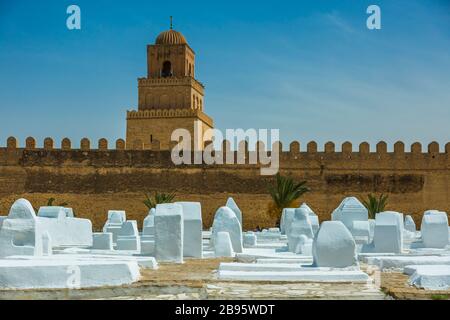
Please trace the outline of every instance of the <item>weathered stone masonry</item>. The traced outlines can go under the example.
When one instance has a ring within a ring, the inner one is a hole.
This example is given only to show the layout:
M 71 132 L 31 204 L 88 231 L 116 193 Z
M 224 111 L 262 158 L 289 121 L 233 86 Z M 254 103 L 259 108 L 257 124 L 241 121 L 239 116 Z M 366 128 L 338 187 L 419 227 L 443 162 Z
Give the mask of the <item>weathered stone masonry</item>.
M 259 165 L 190 165 L 176 166 L 172 163 L 169 151 L 153 150 L 127 150 L 123 140 L 117 140 L 115 149 L 109 149 L 107 139 L 100 139 L 97 149 L 91 149 L 89 140 L 83 138 L 82 149 L 72 149 L 70 139 L 63 139 L 60 149 L 55 149 L 52 138 L 45 139 L 43 146 L 38 148 L 33 138 L 27 139 L 25 148 L 18 148 L 16 138 L 8 138 L 7 148 L 0 148 L 0 214 L 6 214 L 5 210 L 15 196 L 26 194 L 42 195 L 43 199 L 50 193 L 60 200 L 71 194 L 72 204 L 76 209 L 78 197 L 85 202 L 104 195 L 113 195 L 114 200 L 122 199 L 120 209 L 133 208 L 138 219 L 145 216 L 145 209 L 141 202 L 143 192 L 157 190 L 163 192 L 176 190 L 180 198 L 199 199 L 204 207 L 204 220 L 206 225 L 210 224 L 215 209 L 223 204 L 229 194 L 236 195 L 246 218 L 244 224 L 246 228 L 272 223 L 266 212 L 270 198 L 267 192 L 267 184 L 273 182 L 273 177 L 261 176 Z M 342 152 L 335 152 L 334 143 L 327 143 L 319 153 L 316 142 L 309 142 L 306 151 L 301 151 L 299 142 L 293 142 L 287 151 L 280 153 L 280 171 L 284 174 L 289 174 L 299 180 L 306 180 L 312 191 L 303 198 L 317 211 L 322 219 L 328 219 L 332 210 L 337 206 L 344 196 L 353 195 L 364 197 L 369 193 L 388 193 L 390 197 L 389 204 L 392 209 L 413 214 L 418 223 L 422 212 L 427 209 L 437 209 L 450 212 L 450 144 L 446 145 L 444 153 L 439 152 L 439 145 L 435 142 L 430 144 L 424 153 L 420 144 L 413 144 L 410 152 L 405 152 L 404 143 L 395 143 L 394 152 L 387 152 L 387 144 L 381 141 L 376 147 L 376 152 L 369 152 L 369 145 L 363 142 L 355 153 L 350 143 L 343 143 Z M 106 211 L 115 205 L 107 201 L 91 212 L 86 202 L 81 214 L 88 217 L 99 215 L 104 216 Z

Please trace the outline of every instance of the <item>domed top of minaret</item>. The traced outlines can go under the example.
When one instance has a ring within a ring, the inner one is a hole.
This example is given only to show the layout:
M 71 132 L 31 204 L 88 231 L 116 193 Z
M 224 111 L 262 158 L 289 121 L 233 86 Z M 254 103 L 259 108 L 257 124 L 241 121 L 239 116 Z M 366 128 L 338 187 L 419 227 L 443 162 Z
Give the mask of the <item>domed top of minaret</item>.
M 179 32 L 172 29 L 170 29 L 159 34 L 155 42 L 156 45 L 174 45 L 187 44 L 187 42 L 184 36 Z
M 179 32 L 175 30 L 173 30 L 173 19 L 171 15 L 170 20 L 170 30 L 165 31 L 159 34 L 155 42 L 156 45 L 174 45 L 187 44 L 187 42 L 184 36 Z

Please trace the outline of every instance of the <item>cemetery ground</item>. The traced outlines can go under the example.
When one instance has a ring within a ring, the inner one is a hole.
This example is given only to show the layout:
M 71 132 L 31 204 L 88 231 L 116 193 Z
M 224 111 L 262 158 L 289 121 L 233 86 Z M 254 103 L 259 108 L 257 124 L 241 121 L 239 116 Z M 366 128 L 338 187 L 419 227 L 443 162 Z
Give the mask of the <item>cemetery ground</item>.
M 369 285 L 358 283 L 328 283 L 306 282 L 282 282 L 260 281 L 250 283 L 243 281 L 225 281 L 217 279 L 214 272 L 221 262 L 232 262 L 237 260 L 231 258 L 211 259 L 186 259 L 183 264 L 159 263 L 159 270 L 142 270 L 142 280 L 133 284 L 114 287 L 88 288 L 76 290 L 62 289 L 16 290 L 0 290 L 0 299 L 104 299 L 127 300 L 169 300 L 228 299 L 275 299 L 302 299 L 369 300 L 392 299 L 419 300 L 448 300 L 450 296 L 450 291 L 434 291 L 421 289 L 408 285 L 408 277 L 400 272 L 385 271 L 381 273 L 381 287 L 379 288 L 374 284 Z M 361 270 L 367 270 L 367 265 L 361 264 Z
M 76 217 L 76 212 L 62 203 L 55 206 L 51 202 L 37 209 L 25 198 L 15 200 L 7 215 L 0 216 L 0 299 L 126 299 L 205 300 L 298 299 L 359 300 L 424 299 L 437 300 L 448 299 L 450 291 L 450 232 L 447 213 L 439 210 L 424 211 L 419 228 L 410 215 L 381 209 L 374 214 L 369 215 L 369 208 L 355 197 L 346 197 L 331 214 L 331 220 L 321 221 L 316 213 L 305 202 L 298 207 L 286 207 L 282 209 L 279 226 L 247 232 L 242 226 L 246 216 L 234 199 L 230 197 L 215 213 L 211 228 L 204 228 L 201 202 L 168 200 L 148 206 L 149 210 L 142 223 L 130 218 L 124 210 L 110 210 L 103 216 L 104 225 L 99 231 L 90 219 Z

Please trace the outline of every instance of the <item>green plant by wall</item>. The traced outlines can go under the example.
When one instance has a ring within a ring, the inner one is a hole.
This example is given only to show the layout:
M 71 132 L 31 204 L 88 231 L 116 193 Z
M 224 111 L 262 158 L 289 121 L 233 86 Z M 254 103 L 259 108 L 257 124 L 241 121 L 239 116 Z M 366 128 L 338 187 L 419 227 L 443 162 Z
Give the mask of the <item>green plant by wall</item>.
M 292 207 L 294 201 L 300 198 L 304 193 L 311 191 L 306 185 L 306 181 L 296 182 L 290 177 L 283 177 L 278 173 L 276 176 L 276 180 L 274 185 L 270 185 L 268 189 L 273 201 L 270 205 L 269 210 L 269 214 L 277 218 L 278 225 L 281 217 L 282 210 L 286 208 Z
M 175 192 L 169 193 L 160 193 L 156 191 L 152 197 L 149 193 L 144 194 L 146 198 L 143 202 L 144 204 L 149 210 L 156 207 L 157 204 L 167 203 L 171 203 L 175 197 L 176 196 Z
M 388 195 L 381 194 L 378 198 L 374 195 L 373 194 L 369 194 L 366 199 L 362 200 L 363 205 L 367 208 L 369 217 L 371 219 L 375 219 L 376 214 L 385 211 L 385 208 L 387 204 L 388 199 Z

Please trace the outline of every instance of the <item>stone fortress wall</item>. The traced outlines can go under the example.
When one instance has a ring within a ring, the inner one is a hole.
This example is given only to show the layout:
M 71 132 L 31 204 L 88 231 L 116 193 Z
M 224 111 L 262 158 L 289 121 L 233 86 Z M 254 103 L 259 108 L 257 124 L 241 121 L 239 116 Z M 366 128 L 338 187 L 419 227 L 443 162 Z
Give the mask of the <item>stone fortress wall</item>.
M 63 139 L 57 149 L 51 138 L 45 139 L 42 146 L 37 146 L 35 139 L 29 137 L 23 147 L 19 147 L 17 140 L 12 137 L 7 140 L 7 147 L 0 147 L 0 215 L 6 215 L 13 201 L 24 195 L 36 206 L 44 205 L 49 197 L 54 197 L 59 201 L 68 202 L 79 216 L 92 219 L 96 230 L 103 225 L 106 212 L 110 209 L 125 209 L 131 219 L 142 220 L 148 212 L 142 202 L 145 192 L 159 191 L 164 192 L 176 191 L 178 200 L 202 202 L 205 228 L 210 226 L 215 210 L 224 204 L 229 196 L 234 197 L 245 214 L 244 229 L 253 229 L 257 226 L 264 227 L 273 225 L 276 221 L 266 213 L 271 199 L 267 191 L 267 185 L 275 180 L 273 176 L 261 176 L 259 165 L 245 164 L 223 165 L 188 165 L 176 166 L 172 163 L 170 151 L 161 151 L 157 141 L 147 150 L 128 150 L 124 140 L 118 139 L 112 147 L 106 139 L 100 139 L 94 147 L 87 138 L 82 140 L 79 149 L 73 149 L 70 139 Z M 310 142 L 303 151 L 298 142 L 292 142 L 287 150 L 280 152 L 280 170 L 282 174 L 288 174 L 298 180 L 306 180 L 312 191 L 300 199 L 305 201 L 318 213 L 321 220 L 329 219 L 332 211 L 344 197 L 352 195 L 364 199 L 368 193 L 385 193 L 390 195 L 388 209 L 411 214 L 418 224 L 425 209 L 438 209 L 450 213 L 450 143 L 447 143 L 443 152 L 436 142 L 430 143 L 425 151 L 420 143 L 415 143 L 407 151 L 403 142 L 397 142 L 390 153 L 385 142 L 377 143 L 375 152 L 370 151 L 369 143 L 362 143 L 356 152 L 351 143 L 344 143 L 340 152 L 335 152 L 335 145 L 329 141 L 320 152 L 316 142 Z

